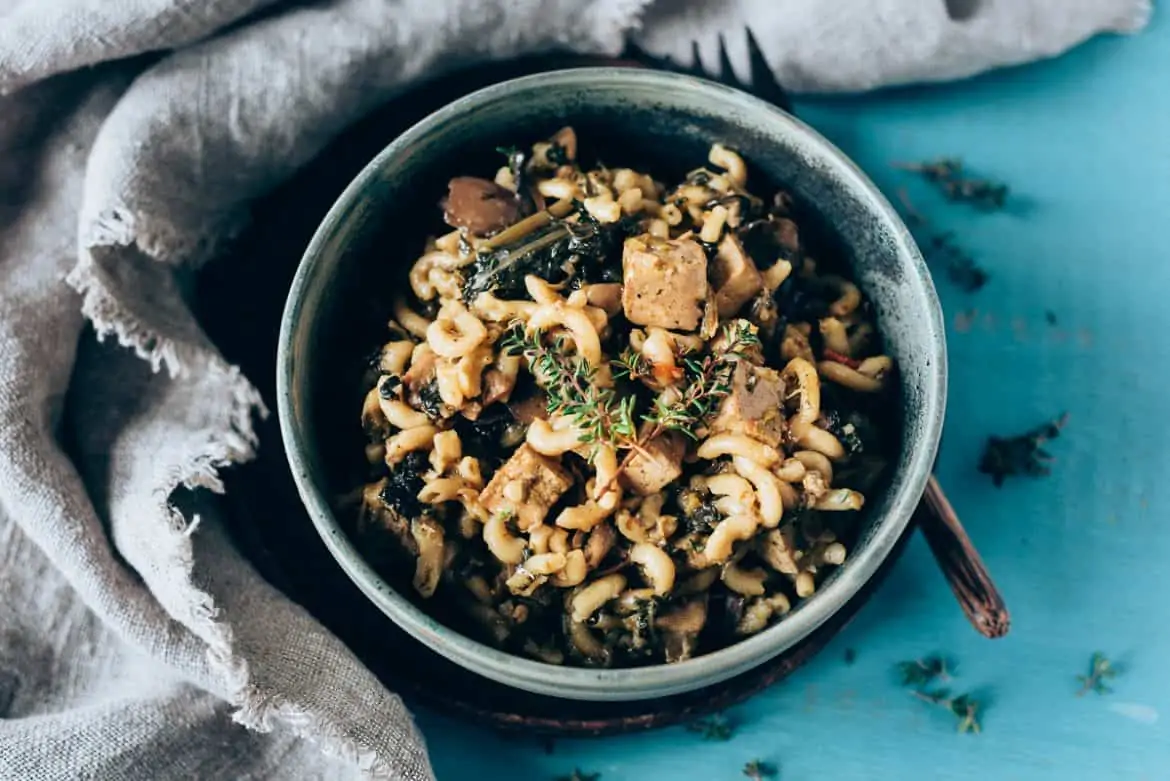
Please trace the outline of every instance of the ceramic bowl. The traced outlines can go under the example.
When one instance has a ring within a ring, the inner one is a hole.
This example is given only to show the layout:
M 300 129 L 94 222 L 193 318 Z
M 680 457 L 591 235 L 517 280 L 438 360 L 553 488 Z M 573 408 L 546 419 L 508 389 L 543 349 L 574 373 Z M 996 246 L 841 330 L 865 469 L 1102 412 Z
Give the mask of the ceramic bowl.
M 921 255 L 895 211 L 856 165 L 816 132 L 783 111 L 739 91 L 690 77 L 638 69 L 584 68 L 521 78 L 478 91 L 441 109 L 403 133 L 367 165 L 336 202 L 313 237 L 293 281 L 283 316 L 278 347 L 278 409 L 291 469 L 308 512 L 337 563 L 371 601 L 415 639 L 466 668 L 507 685 L 546 695 L 587 700 L 628 700 L 659 697 L 708 686 L 744 672 L 798 643 L 848 601 L 877 570 L 906 526 L 930 473 L 942 426 L 946 387 L 944 327 L 936 294 Z M 608 163 L 631 165 L 664 178 L 704 163 L 709 145 L 717 140 L 738 149 L 748 162 L 753 182 L 765 179 L 792 191 L 850 264 L 856 281 L 873 304 L 887 348 L 899 367 L 902 444 L 886 490 L 870 497 L 847 562 L 826 579 L 816 594 L 775 625 L 732 646 L 680 663 L 628 669 L 590 669 L 549 665 L 505 653 L 460 634 L 426 612 L 377 573 L 348 535 L 349 519 L 335 509 L 336 497 L 353 487 L 353 468 L 361 469 L 362 437 L 357 423 L 363 355 L 384 338 L 391 294 L 405 284 L 405 270 L 420 250 L 424 233 L 435 230 L 436 205 L 450 176 L 494 170 L 501 162 L 494 148 L 541 139 L 567 123 L 575 127 L 583 149 L 594 143 L 596 154 Z

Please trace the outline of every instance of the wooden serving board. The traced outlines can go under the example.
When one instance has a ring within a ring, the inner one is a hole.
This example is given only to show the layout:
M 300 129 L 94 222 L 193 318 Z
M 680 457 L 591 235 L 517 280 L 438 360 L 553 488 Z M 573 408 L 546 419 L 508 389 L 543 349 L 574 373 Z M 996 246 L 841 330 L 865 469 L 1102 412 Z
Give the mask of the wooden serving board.
M 689 721 L 706 713 L 722 710 L 779 681 L 824 648 L 868 600 L 901 553 L 912 529 L 908 529 L 880 571 L 842 610 L 799 645 L 771 661 L 730 681 L 688 694 L 634 703 L 587 703 L 548 698 L 511 689 L 475 675 L 442 658 L 401 631 L 357 590 L 330 556 L 301 505 L 285 457 L 275 416 L 260 423 L 261 455 L 258 461 L 227 473 L 227 519 L 238 544 L 266 578 L 317 617 L 353 650 L 387 686 L 407 698 L 482 724 L 546 734 L 595 735 L 641 730 Z M 574 57 L 550 57 L 499 64 L 450 74 L 404 94 L 346 133 L 297 176 L 256 206 L 253 224 L 227 256 L 202 272 L 197 287 L 215 294 L 196 298 L 216 302 L 199 314 L 210 336 L 260 389 L 270 407 L 275 409 L 275 352 L 281 312 L 294 270 L 316 226 L 349 181 L 382 147 L 410 125 L 451 100 L 490 84 L 521 75 L 571 66 L 612 64 L 616 61 Z

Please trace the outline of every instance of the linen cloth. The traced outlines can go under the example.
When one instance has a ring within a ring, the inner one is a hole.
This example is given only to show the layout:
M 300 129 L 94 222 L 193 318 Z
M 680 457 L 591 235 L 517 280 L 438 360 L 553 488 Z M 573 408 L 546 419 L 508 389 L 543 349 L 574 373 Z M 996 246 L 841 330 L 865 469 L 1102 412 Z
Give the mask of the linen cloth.
M 248 205 L 308 161 L 345 127 L 420 78 L 481 60 L 560 49 L 616 55 L 627 41 L 686 64 L 695 41 L 705 62 L 714 65 L 721 31 L 734 64 L 747 74 L 742 28 L 749 24 L 782 83 L 796 91 L 839 91 L 959 77 L 1059 53 L 1095 34 L 1138 30 L 1152 10 L 1143 0 L 451 0 L 0 0 L 0 595 L 0 779 L 341 778 L 367 776 L 415 780 L 433 778 L 423 741 L 403 703 L 312 617 L 265 582 L 233 546 L 219 517 L 220 470 L 255 456 L 254 416 L 267 414 L 261 395 L 207 338 L 189 307 L 193 276 L 248 219 Z

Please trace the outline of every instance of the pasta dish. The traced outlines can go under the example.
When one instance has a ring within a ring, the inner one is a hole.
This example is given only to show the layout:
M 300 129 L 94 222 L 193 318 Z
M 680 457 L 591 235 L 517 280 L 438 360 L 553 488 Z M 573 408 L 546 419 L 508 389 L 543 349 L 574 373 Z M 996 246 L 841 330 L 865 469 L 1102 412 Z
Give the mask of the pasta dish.
M 450 231 L 427 241 L 394 305 L 386 341 L 371 358 L 361 415 L 370 474 L 360 493 L 357 538 L 388 572 L 409 572 L 418 599 L 494 645 L 552 664 L 627 666 L 685 660 L 761 631 L 814 593 L 827 573 L 845 562 L 865 496 L 884 468 L 881 405 L 897 394 L 892 362 L 882 351 L 871 308 L 855 284 L 804 245 L 797 207 L 784 191 L 766 199 L 748 191 L 748 169 L 740 154 L 718 143 L 704 165 L 669 186 L 640 170 L 580 164 L 574 129 L 566 128 L 524 150 L 508 149 L 495 178 L 455 177 L 440 208 Z

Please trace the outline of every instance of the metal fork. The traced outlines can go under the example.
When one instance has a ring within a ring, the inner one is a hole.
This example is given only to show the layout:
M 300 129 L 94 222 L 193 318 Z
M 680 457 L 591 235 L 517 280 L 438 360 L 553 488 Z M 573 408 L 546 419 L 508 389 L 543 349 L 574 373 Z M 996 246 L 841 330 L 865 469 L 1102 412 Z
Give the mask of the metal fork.
M 932 475 L 914 516 L 944 576 L 969 620 L 980 633 L 990 638 L 1003 637 L 1010 627 L 1010 616 L 1001 594 L 936 478 Z M 732 64 L 723 35 L 719 35 L 718 73 L 711 73 L 703 63 L 697 42 L 692 44 L 692 63 L 684 66 L 668 58 L 654 57 L 632 44 L 627 48 L 626 58 L 640 65 L 706 78 L 746 92 L 794 114 L 789 95 L 776 77 L 750 28 L 745 28 L 749 65 L 749 78 L 746 83 L 738 77 Z

